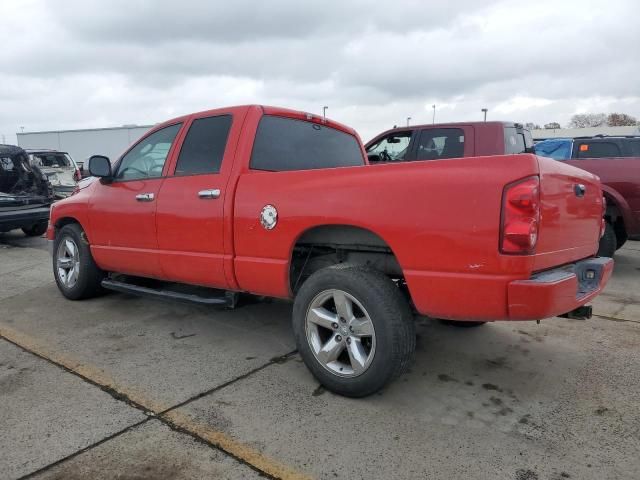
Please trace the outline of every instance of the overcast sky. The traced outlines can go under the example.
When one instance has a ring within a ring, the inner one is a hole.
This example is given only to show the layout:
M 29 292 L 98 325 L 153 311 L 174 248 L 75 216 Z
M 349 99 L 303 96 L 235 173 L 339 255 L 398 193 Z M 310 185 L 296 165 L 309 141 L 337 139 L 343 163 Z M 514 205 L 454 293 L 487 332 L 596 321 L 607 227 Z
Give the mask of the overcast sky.
M 386 2 L 337 0 L 199 1 L 67 0 L 63 2 L 18 0 L 2 2 L 2 62 L 0 66 L 0 135 L 14 143 L 14 132 L 114 126 L 155 123 L 182 114 L 226 105 L 262 103 L 321 113 L 323 104 L 329 106 L 327 116 L 357 128 L 364 140 L 395 124 L 432 122 L 432 105 L 436 104 L 436 121 L 480 120 L 482 107 L 489 108 L 488 119 L 543 123 L 555 121 L 565 125 L 573 113 L 619 111 L 640 117 L 640 0 L 576 1 L 403 1 Z

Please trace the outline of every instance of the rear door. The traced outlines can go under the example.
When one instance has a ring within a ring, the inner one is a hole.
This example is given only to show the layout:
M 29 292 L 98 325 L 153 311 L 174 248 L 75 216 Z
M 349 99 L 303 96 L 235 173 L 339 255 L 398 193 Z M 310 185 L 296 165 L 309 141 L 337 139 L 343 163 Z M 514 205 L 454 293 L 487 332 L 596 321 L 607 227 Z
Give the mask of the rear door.
M 228 289 L 229 283 L 225 277 L 224 264 L 226 257 L 231 258 L 231 245 L 225 254 L 225 221 L 224 200 L 227 193 L 227 183 L 232 169 L 234 156 L 242 122 L 242 113 L 221 112 L 214 115 L 192 117 L 169 176 L 165 180 L 158 195 L 156 225 L 161 268 L 165 279 L 192 284 Z

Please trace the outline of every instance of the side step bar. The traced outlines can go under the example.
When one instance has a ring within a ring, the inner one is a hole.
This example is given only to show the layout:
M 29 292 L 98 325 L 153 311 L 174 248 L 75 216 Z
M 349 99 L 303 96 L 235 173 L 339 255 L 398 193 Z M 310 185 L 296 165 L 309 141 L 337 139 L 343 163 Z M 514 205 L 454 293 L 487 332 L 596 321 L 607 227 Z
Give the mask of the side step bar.
M 207 296 L 190 293 L 179 292 L 166 288 L 156 288 L 134 284 L 109 278 L 104 278 L 101 283 L 102 287 L 119 292 L 141 296 L 172 300 L 190 303 L 209 305 L 216 305 L 231 308 L 235 308 L 239 295 L 237 292 L 225 291 L 223 295 L 215 296 Z M 201 288 L 197 289 L 201 291 L 205 289 Z

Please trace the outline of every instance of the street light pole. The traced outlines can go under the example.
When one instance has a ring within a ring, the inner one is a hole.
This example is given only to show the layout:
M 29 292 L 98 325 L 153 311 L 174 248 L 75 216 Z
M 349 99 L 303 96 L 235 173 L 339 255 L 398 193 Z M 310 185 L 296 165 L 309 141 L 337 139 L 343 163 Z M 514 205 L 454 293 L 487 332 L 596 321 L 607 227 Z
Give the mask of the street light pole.
M 436 106 L 434 103 L 432 106 L 433 109 L 432 124 L 435 124 L 435 120 Z
M 486 108 L 482 108 L 481 110 L 484 114 L 484 122 L 486 122 L 488 109 Z
M 323 106 L 323 118 L 326 122 L 326 111 L 328 108 L 328 106 Z

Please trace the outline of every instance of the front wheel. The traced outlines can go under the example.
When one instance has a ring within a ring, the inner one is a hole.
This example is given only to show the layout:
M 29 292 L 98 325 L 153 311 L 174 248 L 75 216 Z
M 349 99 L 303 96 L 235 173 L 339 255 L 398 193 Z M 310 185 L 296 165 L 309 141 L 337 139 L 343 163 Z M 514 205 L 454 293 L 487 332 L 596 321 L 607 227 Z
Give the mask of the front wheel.
M 65 226 L 56 234 L 53 252 L 53 268 L 55 280 L 59 289 L 64 296 L 70 299 L 75 300 L 93 297 L 102 292 L 101 282 L 106 274 L 94 263 L 89 245 L 79 224 L 72 223 Z
M 336 393 L 351 397 L 362 397 L 376 392 L 407 369 L 415 351 L 415 325 L 409 305 L 396 285 L 380 272 L 356 265 L 340 264 L 317 271 L 302 286 L 295 299 L 293 311 L 293 329 L 299 351 L 306 365 L 323 386 Z

